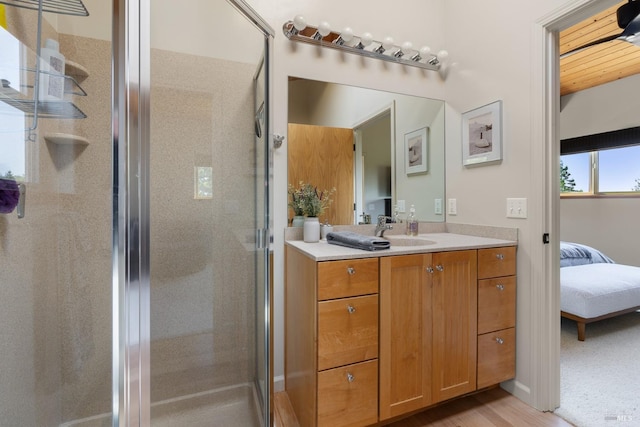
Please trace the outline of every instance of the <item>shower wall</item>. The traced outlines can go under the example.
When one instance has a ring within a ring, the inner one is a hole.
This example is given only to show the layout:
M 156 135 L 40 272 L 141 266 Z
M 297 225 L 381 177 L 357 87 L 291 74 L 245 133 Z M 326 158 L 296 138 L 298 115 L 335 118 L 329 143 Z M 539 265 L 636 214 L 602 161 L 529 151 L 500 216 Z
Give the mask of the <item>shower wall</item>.
M 0 423 L 4 425 L 56 426 L 69 421 L 111 412 L 111 106 L 110 97 L 111 75 L 111 46 L 109 42 L 58 34 L 45 19 L 42 37 L 60 40 L 60 49 L 67 58 L 85 67 L 90 75 L 80 83 L 89 96 L 74 97 L 73 102 L 89 116 L 81 120 L 40 119 L 33 143 L 27 140 L 26 215 L 19 220 L 15 213 L 0 216 L 0 275 L 2 286 L 0 314 L 0 347 L 3 351 L 0 375 Z M 37 12 L 6 6 L 8 30 L 35 52 Z M 87 137 L 89 145 L 61 145 L 45 141 L 44 135 L 64 133 Z
M 255 379 L 255 250 L 254 239 L 255 219 L 255 162 L 252 81 L 256 65 L 156 49 L 152 49 L 151 134 L 151 401 L 157 402 L 240 384 L 249 384 Z M 195 198 L 195 171 L 197 167 L 211 168 L 212 190 L 211 198 Z

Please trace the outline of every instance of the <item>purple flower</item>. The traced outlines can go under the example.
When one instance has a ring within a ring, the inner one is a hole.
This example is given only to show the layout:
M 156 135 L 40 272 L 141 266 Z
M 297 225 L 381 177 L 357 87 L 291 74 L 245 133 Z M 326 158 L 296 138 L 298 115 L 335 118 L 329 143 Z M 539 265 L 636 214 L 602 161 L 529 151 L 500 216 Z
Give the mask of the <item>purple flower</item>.
M 18 184 L 14 180 L 4 179 L 0 179 L 0 213 L 5 214 L 11 213 L 15 209 L 18 204 L 20 195 L 19 190 Z

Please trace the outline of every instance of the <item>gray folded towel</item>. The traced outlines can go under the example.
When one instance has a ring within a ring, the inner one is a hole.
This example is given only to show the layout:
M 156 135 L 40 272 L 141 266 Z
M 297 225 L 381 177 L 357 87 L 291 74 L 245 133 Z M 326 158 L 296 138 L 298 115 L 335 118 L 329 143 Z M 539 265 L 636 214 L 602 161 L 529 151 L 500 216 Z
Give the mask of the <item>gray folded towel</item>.
M 390 242 L 387 240 L 375 237 L 362 235 L 357 233 L 346 231 L 339 232 L 329 232 L 326 237 L 328 243 L 358 249 L 373 251 L 386 249 L 390 249 Z

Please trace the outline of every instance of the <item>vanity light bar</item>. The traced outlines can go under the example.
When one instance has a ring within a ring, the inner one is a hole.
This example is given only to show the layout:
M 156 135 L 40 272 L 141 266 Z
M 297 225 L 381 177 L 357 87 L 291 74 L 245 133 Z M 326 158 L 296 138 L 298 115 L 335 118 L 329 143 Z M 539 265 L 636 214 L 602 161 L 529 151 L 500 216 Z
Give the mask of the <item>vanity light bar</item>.
M 324 47 L 336 49 L 350 53 L 430 70 L 436 71 L 440 69 L 442 61 L 449 55 L 444 49 L 436 55 L 431 53 L 427 47 L 417 50 L 412 48 L 411 43 L 405 43 L 401 46 L 395 45 L 390 37 L 385 38 L 384 42 L 373 40 L 369 33 L 365 33 L 361 36 L 354 35 L 350 28 L 345 28 L 342 33 L 331 31 L 327 23 L 323 22 L 317 27 L 306 24 L 303 17 L 297 15 L 293 21 L 286 21 L 283 26 L 283 33 L 289 40 L 302 42 Z

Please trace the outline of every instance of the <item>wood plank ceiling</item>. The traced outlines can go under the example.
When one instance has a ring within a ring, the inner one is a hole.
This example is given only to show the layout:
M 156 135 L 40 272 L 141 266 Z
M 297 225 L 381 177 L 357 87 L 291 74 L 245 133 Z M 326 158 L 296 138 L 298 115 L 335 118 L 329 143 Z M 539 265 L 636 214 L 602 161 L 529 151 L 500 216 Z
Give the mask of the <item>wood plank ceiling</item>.
M 560 59 L 560 90 L 562 96 L 586 89 L 612 81 L 640 73 L 640 47 L 625 41 L 614 40 L 609 42 L 602 43 Z M 622 29 L 618 27 L 616 12 L 619 7 L 628 1 L 625 0 L 606 10 L 561 32 L 559 38 L 561 54 L 595 40 L 608 36 L 621 33 Z

